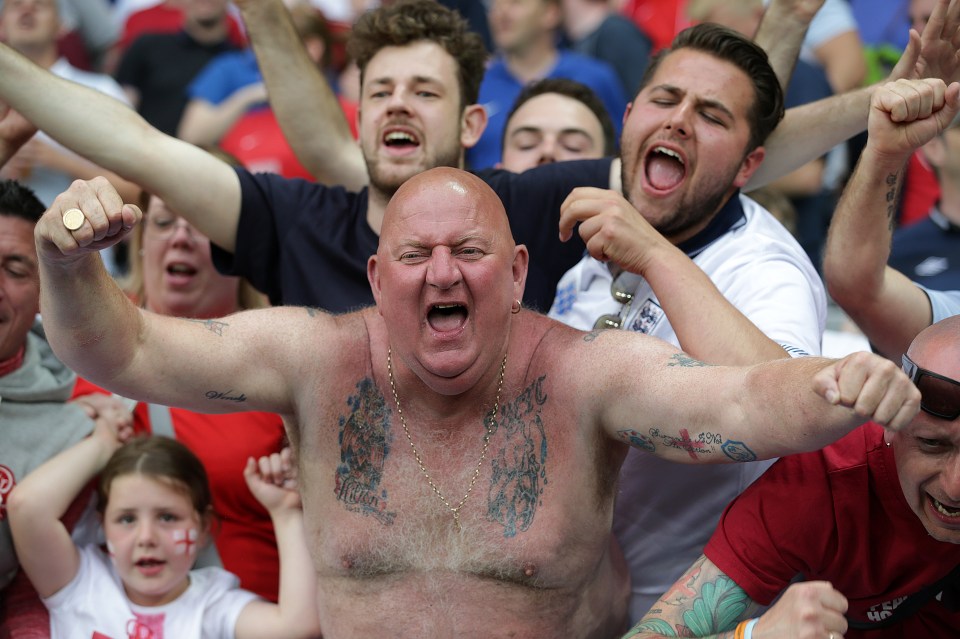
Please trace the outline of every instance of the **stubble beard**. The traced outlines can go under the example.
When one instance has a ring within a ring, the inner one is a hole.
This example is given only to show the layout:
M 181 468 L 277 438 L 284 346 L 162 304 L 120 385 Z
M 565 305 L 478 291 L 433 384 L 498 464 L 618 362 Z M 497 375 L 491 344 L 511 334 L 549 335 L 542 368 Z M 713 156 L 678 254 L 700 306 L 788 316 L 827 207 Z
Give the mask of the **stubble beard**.
M 389 165 L 387 170 L 381 170 L 379 160 L 368 160 L 366 164 L 369 177 L 370 190 L 378 193 L 387 201 L 393 196 L 403 183 L 416 175 L 432 168 L 442 167 L 461 168 L 462 149 L 444 149 L 433 159 L 426 158 L 422 167 L 411 167 L 406 170 L 395 165 Z
M 706 226 L 705 222 L 713 218 L 728 199 L 727 191 L 732 187 L 733 181 L 739 169 L 739 165 L 729 170 L 729 175 L 713 181 L 694 191 L 685 194 L 674 211 L 654 222 L 644 216 L 659 233 L 668 239 L 681 235 L 699 225 Z M 633 179 L 622 162 L 621 167 L 621 178 L 626 198 L 642 215 L 649 206 L 638 206 L 633 197 Z M 641 161 L 638 170 L 645 170 Z

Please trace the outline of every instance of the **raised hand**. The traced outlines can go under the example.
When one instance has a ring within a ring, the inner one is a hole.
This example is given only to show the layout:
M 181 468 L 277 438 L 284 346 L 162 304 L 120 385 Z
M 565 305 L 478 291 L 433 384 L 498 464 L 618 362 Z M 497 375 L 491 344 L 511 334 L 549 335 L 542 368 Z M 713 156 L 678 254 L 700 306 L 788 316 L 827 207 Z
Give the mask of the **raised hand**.
M 581 187 L 573 190 L 563 203 L 560 210 L 560 237 L 564 240 L 569 238 L 576 223 L 580 223 L 579 232 L 591 256 L 602 261 L 611 261 L 625 270 L 643 275 L 651 251 L 658 247 L 673 247 L 621 194 L 614 191 L 589 187 Z
M 38 223 L 35 233 L 39 257 L 50 262 L 70 263 L 88 254 L 115 244 L 128 234 L 143 216 L 138 206 L 123 203 L 115 188 L 105 178 L 99 177 L 88 181 L 75 180 L 68 190 L 60 194 Z
M 296 467 L 292 459 L 292 450 L 286 446 L 281 452 L 261 457 L 256 461 L 252 456 L 248 459 L 244 472 L 244 477 L 251 491 L 257 500 L 272 514 L 278 511 L 296 509 L 300 507 Z
M 940 79 L 902 80 L 885 84 L 875 92 L 872 98 L 868 120 L 868 144 L 874 152 L 884 155 L 908 155 L 944 130 L 960 109 L 960 84 L 954 83 L 947 85 Z

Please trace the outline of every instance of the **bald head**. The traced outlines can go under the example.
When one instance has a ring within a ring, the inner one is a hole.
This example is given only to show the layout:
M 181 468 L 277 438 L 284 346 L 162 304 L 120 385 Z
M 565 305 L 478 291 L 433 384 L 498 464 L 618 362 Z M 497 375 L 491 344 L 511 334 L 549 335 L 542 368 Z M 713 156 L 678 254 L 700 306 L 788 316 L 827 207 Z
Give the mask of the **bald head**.
M 914 339 L 908 351 L 908 356 L 916 363 L 924 368 L 953 379 L 960 379 L 960 316 L 954 316 L 931 325 L 919 333 Z
M 414 176 L 401 185 L 389 202 L 385 212 L 381 233 L 381 245 L 395 233 L 399 224 L 416 223 L 416 219 L 428 207 L 435 213 L 447 212 L 458 218 L 474 217 L 499 240 L 506 240 L 511 247 L 514 242 L 504 207 L 496 193 L 482 180 L 469 172 L 449 167 L 436 167 Z

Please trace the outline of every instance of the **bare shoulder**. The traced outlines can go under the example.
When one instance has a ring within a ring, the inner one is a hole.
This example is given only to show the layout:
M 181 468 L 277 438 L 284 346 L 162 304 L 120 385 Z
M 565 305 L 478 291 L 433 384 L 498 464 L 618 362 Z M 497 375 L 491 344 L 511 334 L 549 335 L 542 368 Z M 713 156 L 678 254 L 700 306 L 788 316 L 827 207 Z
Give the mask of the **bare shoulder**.
M 659 339 L 631 331 L 604 329 L 585 331 L 576 329 L 542 316 L 536 316 L 541 324 L 540 335 L 533 357 L 541 359 L 553 366 L 581 372 L 588 372 L 595 368 L 607 369 L 616 363 L 627 364 L 631 362 L 637 364 L 665 360 L 677 352 L 675 348 Z
M 264 362 L 274 360 L 284 362 L 285 366 L 300 366 L 310 363 L 311 367 L 321 364 L 336 368 L 339 358 L 357 347 L 359 342 L 368 347 L 369 342 L 364 315 L 367 311 L 336 315 L 319 309 L 307 307 L 284 306 L 249 311 L 215 321 L 222 325 L 216 329 L 226 333 L 235 329 L 238 336 L 261 346 L 264 350 Z

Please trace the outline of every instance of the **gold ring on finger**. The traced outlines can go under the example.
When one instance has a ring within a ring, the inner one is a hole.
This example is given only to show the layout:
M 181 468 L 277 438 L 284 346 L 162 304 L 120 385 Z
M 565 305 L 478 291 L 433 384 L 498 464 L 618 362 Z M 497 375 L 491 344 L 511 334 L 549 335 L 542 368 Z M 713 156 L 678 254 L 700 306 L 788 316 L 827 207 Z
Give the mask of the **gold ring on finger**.
M 81 228 L 86 219 L 85 216 L 81 210 L 77 208 L 70 208 L 63 213 L 62 218 L 63 225 L 70 231 L 75 231 Z

